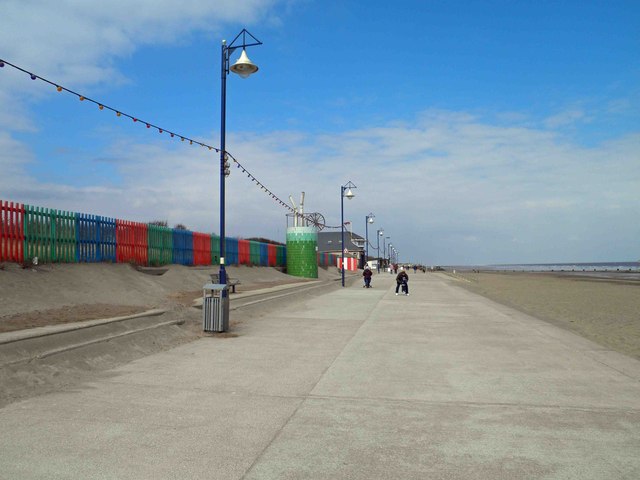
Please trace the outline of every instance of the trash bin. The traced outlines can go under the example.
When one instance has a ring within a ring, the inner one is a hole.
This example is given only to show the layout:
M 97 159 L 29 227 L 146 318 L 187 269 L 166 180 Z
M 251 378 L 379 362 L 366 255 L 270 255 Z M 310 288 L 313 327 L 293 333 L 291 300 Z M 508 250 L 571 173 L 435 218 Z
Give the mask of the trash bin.
M 209 283 L 204 285 L 203 290 L 203 330 L 206 332 L 226 332 L 229 328 L 229 303 L 228 286 L 224 284 L 217 284 Z

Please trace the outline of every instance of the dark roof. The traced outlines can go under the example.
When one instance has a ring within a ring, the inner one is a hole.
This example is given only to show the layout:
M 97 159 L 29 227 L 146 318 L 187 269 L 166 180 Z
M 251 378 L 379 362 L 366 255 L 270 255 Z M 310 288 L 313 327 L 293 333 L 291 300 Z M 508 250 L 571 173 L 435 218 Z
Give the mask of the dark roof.
M 329 252 L 341 252 L 343 248 L 341 240 L 341 231 L 322 231 L 318 233 L 318 252 L 322 253 Z M 345 237 L 345 244 L 348 250 L 353 252 L 358 251 L 363 251 L 365 247 L 357 247 L 351 240 L 352 236 L 355 239 L 361 239 L 361 243 L 364 244 L 364 238 L 354 233 L 353 234 L 345 230 L 344 239 Z

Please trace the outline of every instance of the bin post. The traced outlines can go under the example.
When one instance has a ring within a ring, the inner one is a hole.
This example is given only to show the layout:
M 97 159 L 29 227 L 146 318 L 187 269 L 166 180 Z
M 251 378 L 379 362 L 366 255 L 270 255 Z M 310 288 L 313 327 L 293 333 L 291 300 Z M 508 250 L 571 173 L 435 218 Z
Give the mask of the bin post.
M 229 328 L 229 303 L 228 286 L 224 284 L 217 284 L 209 283 L 204 285 L 203 290 L 203 330 L 206 332 L 226 332 Z

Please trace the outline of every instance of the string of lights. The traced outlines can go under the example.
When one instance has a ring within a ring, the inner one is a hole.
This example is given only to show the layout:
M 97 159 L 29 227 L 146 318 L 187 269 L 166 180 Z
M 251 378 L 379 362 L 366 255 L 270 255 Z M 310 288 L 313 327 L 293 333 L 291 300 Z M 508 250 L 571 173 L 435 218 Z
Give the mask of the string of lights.
M 170 138 L 179 138 L 181 142 L 188 141 L 190 145 L 198 145 L 212 151 L 220 153 L 220 149 L 189 137 L 172 131 L 115 108 L 74 91 L 61 85 L 26 70 L 5 60 L 0 59 L 0 68 L 9 66 L 30 76 L 31 80 L 40 80 L 50 85 L 55 87 L 58 92 L 66 92 L 75 96 L 81 101 L 89 102 L 98 106 L 99 110 L 108 110 L 115 113 L 117 117 L 123 117 L 131 119 L 135 123 L 145 125 L 147 129 L 152 129 L 156 130 L 161 134 L 165 133 L 169 134 Z M 261 182 L 231 154 L 227 150 L 226 154 L 246 176 L 271 198 L 277 203 L 293 213 L 294 209 L 283 201 Z

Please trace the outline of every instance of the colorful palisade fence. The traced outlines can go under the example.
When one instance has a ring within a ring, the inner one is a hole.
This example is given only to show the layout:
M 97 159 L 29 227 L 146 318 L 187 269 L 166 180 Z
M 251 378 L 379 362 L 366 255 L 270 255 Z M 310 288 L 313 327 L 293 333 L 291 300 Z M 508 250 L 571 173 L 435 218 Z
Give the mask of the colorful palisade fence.
M 192 265 L 218 265 L 220 261 L 220 236 L 179 229 L 87 214 L 50 209 L 0 200 L 0 262 L 31 263 L 36 256 L 40 263 L 113 262 L 152 266 L 173 264 Z M 286 266 L 286 246 L 226 237 L 225 241 L 226 249 L 225 265 L 244 265 L 282 267 Z
M 319 253 L 317 254 L 318 260 L 318 265 L 323 267 L 327 267 L 336 265 L 337 260 L 340 256 L 336 254 L 328 253 Z

